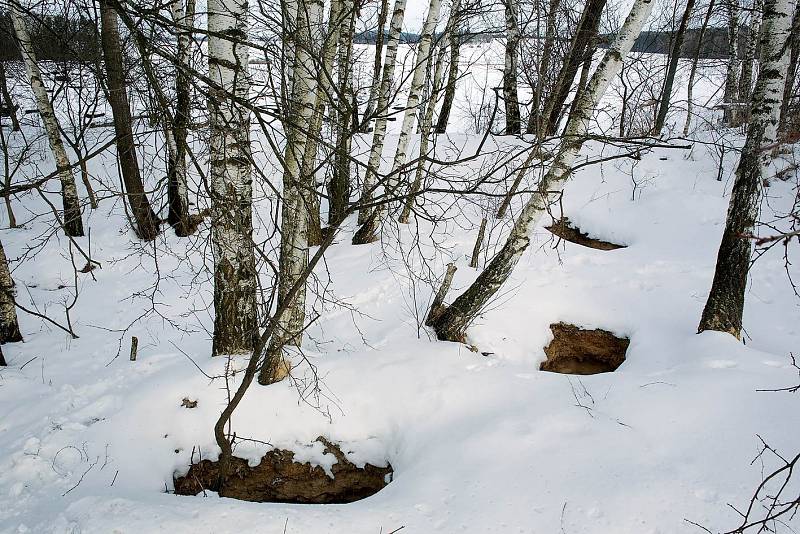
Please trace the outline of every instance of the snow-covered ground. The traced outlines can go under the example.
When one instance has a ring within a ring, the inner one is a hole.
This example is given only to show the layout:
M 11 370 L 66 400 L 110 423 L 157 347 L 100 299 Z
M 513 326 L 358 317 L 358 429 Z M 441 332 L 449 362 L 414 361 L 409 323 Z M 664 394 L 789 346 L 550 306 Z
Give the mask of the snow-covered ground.
M 35 317 L 19 313 L 25 343 L 2 346 L 10 366 L 0 372 L 0 532 L 65 533 L 388 533 L 404 527 L 402 532 L 641 533 L 700 532 L 686 520 L 717 530 L 736 527 L 738 516 L 727 504 L 744 505 L 773 459 L 752 463 L 762 438 L 783 453 L 794 454 L 800 445 L 796 394 L 756 392 L 797 382 L 788 354 L 800 347 L 800 299 L 792 292 L 780 247 L 765 254 L 753 265 L 745 315 L 746 345 L 720 333 L 694 334 L 712 279 L 737 154 L 729 150 L 720 182 L 713 150 L 700 143 L 687 150 L 654 149 L 637 161 L 621 159 L 582 168 L 565 189 L 563 212 L 592 235 L 627 244 L 628 248 L 606 252 L 555 242 L 542 227 L 498 299 L 468 333 L 477 353 L 460 344 L 437 342 L 419 323 L 436 288 L 422 280 L 441 277 L 448 261 L 459 265 L 450 300 L 478 274 L 467 266 L 484 206 L 476 198 L 450 207 L 451 220 L 435 227 L 423 221 L 403 227 L 380 243 L 356 247 L 349 244 L 355 221 L 348 222 L 318 270 L 310 305 L 320 318 L 309 328 L 295 382 L 252 387 L 232 421 L 240 440 L 235 454 L 255 460 L 270 446 L 295 450 L 299 457 L 321 462 L 319 447 L 309 445 L 319 434 L 344 443 L 354 462 L 392 463 L 393 482 L 371 498 L 347 505 L 292 505 L 242 502 L 215 496 L 178 497 L 170 493 L 173 473 L 186 471 L 191 460 L 217 456 L 211 428 L 227 398 L 224 378 L 225 358 L 210 358 L 211 294 L 205 226 L 191 239 L 178 239 L 168 230 L 153 245 L 134 242 L 119 198 L 104 198 L 99 209 L 84 215 L 92 237 L 77 240 L 103 267 L 77 276 L 78 301 L 69 313 L 78 340 Z M 29 194 L 13 202 L 23 228 L 1 232 L 21 302 L 65 323 L 64 309 L 76 291 L 69 242 L 58 232 L 50 234 L 41 199 Z M 627 361 L 614 373 L 580 377 L 538 371 L 551 335 L 548 326 L 561 320 L 630 336 Z M 797 193 L 794 176 L 789 181 L 771 180 L 763 219 L 785 215 Z M 113 153 L 91 161 L 91 172 L 105 181 L 115 176 Z M 259 202 L 258 238 L 269 237 L 271 200 Z M 481 266 L 502 239 L 507 223 L 493 222 Z M 476 146 L 475 135 L 454 133 L 439 148 Z M 616 149 L 590 142 L 585 156 L 611 155 Z M 468 79 L 484 80 L 498 73 L 472 66 Z M 131 335 L 140 338 L 137 362 L 127 360 Z M 447 173 L 466 176 L 476 171 L 479 159 Z M 452 131 L 470 131 L 468 114 L 461 112 Z M 183 397 L 198 401 L 195 409 L 180 407 Z M 697 131 L 699 141 L 711 140 L 712 132 Z M 496 139 L 490 148 L 520 143 Z M 461 104 L 472 102 L 465 82 Z M 72 249 L 78 269 L 86 262 Z M 728 132 L 729 143 L 743 142 Z

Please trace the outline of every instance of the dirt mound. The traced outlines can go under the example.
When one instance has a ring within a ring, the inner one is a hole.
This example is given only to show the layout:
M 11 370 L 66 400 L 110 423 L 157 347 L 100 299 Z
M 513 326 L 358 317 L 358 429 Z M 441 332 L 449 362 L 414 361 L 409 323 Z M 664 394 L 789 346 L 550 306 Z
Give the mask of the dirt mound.
M 590 237 L 587 233 L 583 233 L 579 228 L 573 225 L 567 217 L 564 217 L 545 228 L 556 236 L 567 241 L 587 247 L 606 251 L 626 248 L 626 245 L 622 245 Z
M 626 352 L 630 342 L 628 338 L 620 338 L 608 331 L 600 329 L 586 330 L 573 325 L 561 322 L 549 325 L 555 338 L 544 349 L 548 359 L 540 365 L 540 370 L 568 374 L 584 375 L 615 371 L 625 360 Z
M 294 461 L 294 452 L 285 450 L 272 450 L 265 455 L 257 466 L 250 467 L 246 460 L 234 457 L 225 484 L 219 488 L 219 463 L 205 460 L 192 465 L 185 476 L 174 478 L 175 493 L 179 495 L 195 495 L 205 490 L 217 491 L 222 496 L 248 501 L 311 504 L 329 504 L 354 502 L 375 494 L 387 485 L 393 471 L 391 465 L 381 468 L 367 463 L 362 469 L 348 460 L 338 446 L 321 437 L 316 440 L 324 444 L 326 453 L 334 454 L 338 462 L 332 466 L 333 478 L 329 477 L 322 467 Z

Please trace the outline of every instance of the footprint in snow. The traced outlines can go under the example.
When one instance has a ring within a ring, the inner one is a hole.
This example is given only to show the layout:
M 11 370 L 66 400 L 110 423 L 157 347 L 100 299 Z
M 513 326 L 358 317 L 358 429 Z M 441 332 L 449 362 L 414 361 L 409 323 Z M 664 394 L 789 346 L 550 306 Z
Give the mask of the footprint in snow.
M 725 369 L 734 368 L 738 366 L 737 362 L 730 360 L 726 360 L 718 359 L 716 360 L 710 360 L 706 362 L 706 367 L 714 369 Z

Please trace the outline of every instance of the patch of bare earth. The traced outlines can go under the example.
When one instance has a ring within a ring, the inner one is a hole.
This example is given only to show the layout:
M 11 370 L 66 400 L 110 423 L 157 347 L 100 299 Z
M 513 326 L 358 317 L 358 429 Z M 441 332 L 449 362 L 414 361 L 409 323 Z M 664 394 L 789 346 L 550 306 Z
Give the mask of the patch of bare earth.
M 546 371 L 568 374 L 585 375 L 615 371 L 625 360 L 630 340 L 624 337 L 619 337 L 608 331 L 600 329 L 585 329 L 566 323 L 561 322 L 549 325 L 555 338 L 544 348 L 547 360 L 541 364 L 540 369 Z

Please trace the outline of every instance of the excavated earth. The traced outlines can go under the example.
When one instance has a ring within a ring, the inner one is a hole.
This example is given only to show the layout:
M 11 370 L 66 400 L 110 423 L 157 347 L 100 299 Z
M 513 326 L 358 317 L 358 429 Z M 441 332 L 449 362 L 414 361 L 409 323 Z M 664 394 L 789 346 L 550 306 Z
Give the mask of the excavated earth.
M 196 495 L 206 490 L 216 491 L 222 496 L 248 501 L 311 504 L 337 504 L 354 502 L 375 494 L 387 485 L 393 471 L 391 465 L 382 467 L 366 464 L 362 469 L 349 461 L 339 447 L 320 436 L 317 440 L 324 444 L 326 453 L 333 454 L 338 461 L 331 468 L 334 477 L 329 476 L 322 467 L 294 461 L 294 452 L 286 450 L 273 450 L 264 455 L 258 465 L 250 467 L 245 459 L 233 457 L 225 483 L 220 489 L 219 476 L 219 462 L 204 460 L 192 465 L 186 475 L 174 478 L 175 495 Z
M 590 237 L 587 233 L 582 232 L 579 228 L 573 225 L 567 217 L 563 217 L 551 225 L 546 227 L 552 234 L 565 240 L 576 244 L 600 250 L 608 251 L 622 248 L 626 248 L 626 245 L 622 245 Z
M 547 360 L 540 365 L 541 370 L 567 374 L 586 375 L 614 371 L 626 360 L 626 352 L 630 342 L 629 338 L 619 337 L 608 331 L 600 329 L 583 329 L 571 324 L 561 322 L 549 325 L 555 338 L 544 348 Z

